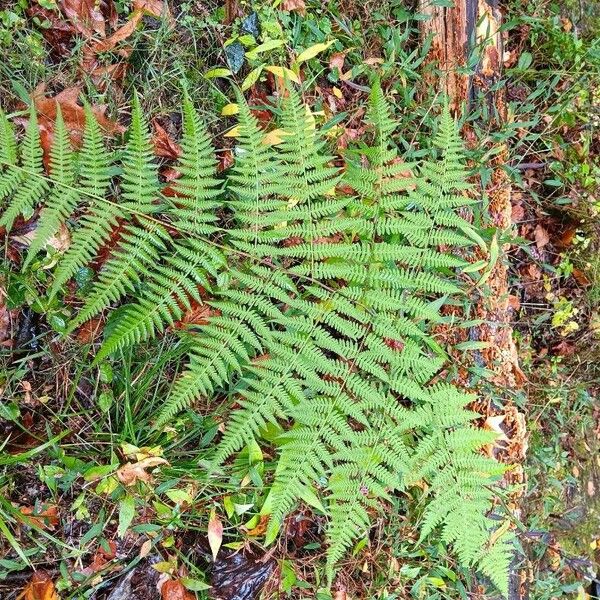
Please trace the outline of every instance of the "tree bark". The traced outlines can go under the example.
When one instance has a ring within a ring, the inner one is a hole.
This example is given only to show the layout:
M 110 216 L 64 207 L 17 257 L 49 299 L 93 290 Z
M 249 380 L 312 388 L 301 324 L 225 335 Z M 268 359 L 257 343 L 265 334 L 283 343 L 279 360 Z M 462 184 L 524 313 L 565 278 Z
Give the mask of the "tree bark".
M 441 87 L 448 97 L 451 108 L 457 114 L 464 106 L 467 110 L 477 102 L 478 106 L 485 105 L 487 109 L 480 114 L 486 115 L 488 129 L 499 129 L 506 118 L 504 86 L 492 87 L 500 80 L 503 54 L 503 39 L 500 31 L 501 17 L 497 0 L 454 0 L 454 7 L 431 6 L 431 0 L 420 0 L 420 12 L 428 15 L 429 19 L 421 22 L 422 39 L 433 36 L 429 60 L 437 62 L 439 80 L 429 82 Z M 499 256 L 475 306 L 477 317 L 485 321 L 483 325 L 473 328 L 469 334 L 470 339 L 489 343 L 489 347 L 480 352 L 485 367 L 494 373 L 493 382 L 503 397 L 500 403 L 483 394 L 476 407 L 486 420 L 484 425 L 501 430 L 502 440 L 493 450 L 494 457 L 515 466 L 505 476 L 505 486 L 517 485 L 517 491 L 511 495 L 509 509 L 514 517 L 520 517 L 520 502 L 524 489 L 525 478 L 522 466 L 527 452 L 527 438 L 524 415 L 515 407 L 506 392 L 517 389 L 524 381 L 525 377 L 519 367 L 516 347 L 513 340 L 511 323 L 512 311 L 509 291 L 507 258 L 510 244 L 502 244 L 499 249 Z M 503 167 L 508 160 L 508 147 L 503 143 L 491 161 L 492 175 L 488 184 L 481 192 L 488 202 L 487 225 L 496 227 L 499 233 L 510 231 L 512 227 L 511 212 L 511 186 L 509 178 Z M 509 599 L 515 600 L 527 597 L 522 573 L 516 568 L 522 557 L 516 555 L 511 576 Z M 468 72 L 467 64 L 475 67 Z

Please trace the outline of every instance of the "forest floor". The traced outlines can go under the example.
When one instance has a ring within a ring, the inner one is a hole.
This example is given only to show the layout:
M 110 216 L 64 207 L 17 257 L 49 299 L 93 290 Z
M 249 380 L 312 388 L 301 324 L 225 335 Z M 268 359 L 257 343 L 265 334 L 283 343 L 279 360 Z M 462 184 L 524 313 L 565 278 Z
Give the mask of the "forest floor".
M 223 600 L 262 598 L 330 598 L 322 588 L 322 523 L 309 506 L 298 509 L 290 518 L 275 552 L 261 549 L 261 523 L 244 518 L 254 503 L 252 480 L 210 492 L 223 509 L 220 522 L 207 504 L 193 502 L 198 489 L 196 452 L 218 434 L 219 423 L 206 416 L 172 423 L 172 437 L 163 447 L 150 446 L 143 432 L 169 382 L 176 349 L 156 345 L 129 353 L 114 372 L 108 365 L 91 376 L 89 348 L 98 341 L 99 321 L 92 321 L 67 339 L 61 337 L 70 309 L 60 302 L 45 303 L 40 299 L 47 275 L 43 269 L 17 273 L 12 267 L 30 240 L 31 224 L 26 220 L 8 236 L 0 231 L 3 253 L 0 278 L 0 599 L 42 600 L 59 598 L 192 600 L 211 596 L 211 586 Z M 502 233 L 511 244 L 508 262 L 513 334 L 518 352 L 520 387 L 505 392 L 526 416 L 527 441 L 526 482 L 517 529 L 525 591 L 532 600 L 598 597 L 600 570 L 600 117 L 600 9 L 594 1 L 513 1 L 502 7 L 505 26 L 504 82 L 509 115 L 504 128 L 492 134 L 474 126 L 473 149 L 488 134 L 509 145 L 507 168 L 512 184 L 512 231 Z M 58 101 L 71 132 L 82 132 L 82 91 L 116 137 L 128 123 L 132 92 L 136 89 L 152 125 L 163 178 L 170 178 L 181 128 L 180 103 L 182 80 L 218 142 L 220 169 L 233 163 L 234 138 L 223 135 L 231 126 L 227 107 L 234 100 L 226 76 L 240 84 L 264 121 L 277 70 L 311 48 L 304 72 L 304 95 L 315 111 L 327 120 L 333 149 L 340 154 L 365 132 L 364 114 L 370 74 L 376 69 L 387 94 L 397 105 L 403 144 L 417 136 L 419 123 L 426 120 L 433 90 L 423 85 L 423 74 L 432 67 L 419 34 L 419 15 L 410 1 L 296 0 L 244 2 L 136 0 L 6 0 L 0 4 L 0 97 L 3 110 L 18 119 L 32 101 L 40 111 L 42 136 L 52 137 L 53 118 L 43 116 Z M 488 598 L 446 554 L 441 543 L 416 545 L 414 526 L 394 503 L 344 563 L 335 599 Z M 116 531 L 116 504 L 109 497 L 117 478 L 140 478 L 138 510 L 127 525 L 128 536 Z M 215 534 L 226 550 L 214 564 L 208 559 Z M 68 232 L 52 241 L 58 253 L 70 244 Z M 151 477 L 143 465 L 160 465 L 164 466 Z

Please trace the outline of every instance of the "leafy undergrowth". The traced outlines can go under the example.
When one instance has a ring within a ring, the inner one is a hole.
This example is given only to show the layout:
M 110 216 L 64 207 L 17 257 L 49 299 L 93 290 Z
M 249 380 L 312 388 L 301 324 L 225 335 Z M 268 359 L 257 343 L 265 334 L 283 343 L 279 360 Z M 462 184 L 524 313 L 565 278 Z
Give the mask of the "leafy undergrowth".
M 13 266 L 28 254 L 36 219 L 18 219 L 11 236 L 4 236 L 0 321 L 3 454 L 0 458 L 0 596 L 8 598 L 103 598 L 201 598 L 216 591 L 230 599 L 245 585 L 251 597 L 337 598 L 450 598 L 489 597 L 490 589 L 457 562 L 438 536 L 418 543 L 427 483 L 387 499 L 382 513 L 373 512 L 373 528 L 353 544 L 341 562 L 336 588 L 325 591 L 326 519 L 319 497 L 306 497 L 284 522 L 276 548 L 263 546 L 268 522 L 260 513 L 265 501 L 265 486 L 278 458 L 271 446 L 248 445 L 233 461 L 228 477 L 209 477 L 206 456 L 227 427 L 222 403 L 195 403 L 194 410 L 170 417 L 160 438 L 152 429 L 183 368 L 192 342 L 182 330 L 206 322 L 206 305 L 196 304 L 156 343 L 130 346 L 115 360 L 91 367 L 105 330 L 104 318 L 92 319 L 69 337 L 61 337 L 78 304 L 89 295 L 93 278 L 110 253 L 102 253 L 54 298 L 47 295 L 58 258 L 73 245 L 68 224 L 52 234 L 44 256 L 20 272 Z M 384 3 L 384 7 L 293 1 L 255 3 L 254 11 L 237 3 L 100 2 L 99 13 L 73 15 L 64 8 L 75 3 L 42 0 L 0 8 L 0 43 L 4 56 L 0 89 L 15 120 L 27 121 L 30 91 L 38 112 L 45 164 L 49 164 L 58 103 L 74 144 L 82 139 L 84 109 L 78 96 L 82 90 L 115 148 L 129 122 L 130 99 L 135 88 L 151 124 L 161 183 L 176 182 L 182 126 L 179 104 L 182 80 L 216 140 L 219 173 L 233 165 L 237 142 L 233 128 L 237 102 L 226 79 L 234 79 L 243 90 L 261 127 L 278 143 L 276 97 L 281 80 L 302 77 L 305 97 L 339 166 L 348 149 L 368 140 L 371 131 L 365 119 L 371 72 L 376 69 L 399 124 L 393 140 L 407 162 L 422 159 L 430 145 L 428 135 L 435 123 L 434 97 L 420 84 L 428 67 L 411 3 Z M 531 598 L 589 597 L 598 559 L 598 360 L 599 318 L 598 209 L 598 18 L 593 5 L 555 6 L 543 2 L 524 7 L 518 2 L 506 16 L 511 19 L 505 61 L 510 121 L 493 139 L 510 143 L 508 170 L 513 180 L 513 220 L 518 238 L 510 256 L 514 329 L 526 383 L 513 400 L 528 413 L 529 448 L 527 489 L 517 527 L 524 577 Z M 487 171 L 478 142 L 470 139 L 470 158 L 484 179 Z M 477 140 L 487 140 L 488 132 L 479 128 L 472 114 Z

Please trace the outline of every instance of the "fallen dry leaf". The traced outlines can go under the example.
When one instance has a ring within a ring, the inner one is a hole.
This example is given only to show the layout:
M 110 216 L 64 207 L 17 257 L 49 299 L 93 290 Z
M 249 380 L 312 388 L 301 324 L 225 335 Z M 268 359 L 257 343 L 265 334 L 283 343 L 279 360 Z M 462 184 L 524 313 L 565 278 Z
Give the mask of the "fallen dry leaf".
M 22 592 L 17 598 L 17 600 L 60 600 L 53 582 L 49 574 L 43 570 L 39 570 L 34 573 Z
M 91 38 L 95 34 L 101 37 L 106 37 L 106 24 L 107 20 L 114 28 L 117 20 L 117 12 L 113 0 L 59 0 L 58 4 L 62 12 L 72 25 L 75 31 L 87 38 Z
M 143 16 L 142 11 L 134 11 L 127 23 L 118 29 L 110 37 L 86 44 L 83 49 L 81 64 L 81 68 L 86 74 L 90 76 L 96 85 L 102 88 L 106 80 L 110 80 L 119 81 L 124 78 L 127 67 L 127 60 L 131 54 L 132 48 L 128 47 L 122 48 L 116 52 L 124 61 L 109 65 L 101 64 L 99 57 L 100 54 L 114 50 L 117 45 L 131 36 L 137 27 Z
M 116 545 L 114 541 L 110 540 L 108 543 L 108 549 L 104 548 L 102 544 L 99 545 L 89 566 L 86 567 L 80 571 L 83 575 L 89 576 L 105 569 L 108 563 L 116 557 Z
M 155 133 L 152 139 L 156 155 L 162 157 L 172 159 L 176 159 L 181 155 L 182 151 L 181 147 L 172 139 L 168 133 L 160 124 L 156 118 L 152 121 L 155 131 Z
M 42 35 L 51 48 L 51 54 L 58 58 L 70 57 L 72 44 L 76 31 L 72 24 L 62 18 L 58 11 L 44 8 L 35 2 L 30 2 L 27 11 L 28 16 L 33 20 L 46 24 L 41 30 Z
M 337 52 L 332 54 L 329 60 L 329 68 L 332 70 L 336 68 L 341 72 L 343 71 L 343 67 L 344 65 L 346 52 Z
M 10 326 L 11 316 L 9 311 L 6 305 L 6 292 L 4 288 L 0 286 L 0 345 L 11 338 Z
M 59 522 L 58 513 L 58 507 L 55 505 L 47 505 L 47 506 L 38 510 L 33 506 L 23 506 L 19 508 L 21 514 L 26 517 L 25 521 L 36 527 L 46 530 L 53 530 Z
M 164 458 L 158 457 L 149 457 L 135 463 L 128 462 L 119 468 L 116 473 L 117 477 L 122 484 L 128 486 L 134 485 L 137 481 L 150 482 L 152 479 L 151 475 L 145 470 L 147 469 L 168 463 Z
M 214 560 L 216 561 L 217 555 L 222 543 L 223 533 L 223 526 L 214 508 L 211 510 L 208 527 L 208 539 Z
M 262 535 L 266 532 L 270 518 L 270 515 L 266 514 L 260 516 L 259 522 L 254 528 L 250 529 L 242 528 L 248 536 L 258 536 Z
M 133 10 L 159 18 L 167 18 L 170 22 L 172 19 L 169 9 L 168 4 L 162 0 L 134 0 L 133 5 Z
M 61 223 L 57 232 L 50 238 L 46 242 L 45 247 L 52 247 L 60 254 L 65 252 L 70 247 L 71 241 L 71 236 L 68 227 L 63 223 Z M 29 247 L 37 232 L 37 225 L 21 235 L 10 236 L 11 242 L 16 243 L 24 247 Z M 55 260 L 43 268 L 47 269 L 51 268 L 56 264 Z M 58 260 L 58 256 L 56 256 L 56 260 Z
M 281 4 L 282 10 L 288 11 L 292 12 L 293 11 L 298 12 L 303 15 L 306 11 L 306 7 L 305 0 L 284 0 Z
M 184 587 L 185 586 L 178 580 L 171 579 L 164 582 L 161 588 L 161 600 L 195 600 L 195 595 Z
M 549 235 L 546 229 L 540 224 L 535 226 L 534 234 L 535 242 L 538 249 L 544 248 L 549 242 Z

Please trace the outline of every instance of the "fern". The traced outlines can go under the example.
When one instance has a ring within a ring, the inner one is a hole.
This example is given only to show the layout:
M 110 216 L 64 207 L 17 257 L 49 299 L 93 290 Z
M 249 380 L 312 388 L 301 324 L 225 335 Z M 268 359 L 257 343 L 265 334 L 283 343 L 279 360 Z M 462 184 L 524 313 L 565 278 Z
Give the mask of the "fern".
M 3 173 L 0 182 L 1 195 L 7 196 L 11 195 L 9 203 L 0 218 L 0 228 L 4 227 L 7 231 L 11 230 L 15 220 L 20 215 L 32 211 L 37 203 L 43 198 L 49 188 L 45 178 L 42 159 L 43 155 L 39 137 L 37 115 L 34 107 L 32 106 L 24 139 L 21 145 L 20 162 L 18 170 L 9 165 L 8 169 Z M 5 126 L 3 129 L 8 140 L 8 148 L 5 152 L 10 160 L 14 158 L 11 148 L 10 135 Z M 15 174 L 19 172 L 19 177 Z
M 70 324 L 70 331 L 96 315 L 113 303 L 118 301 L 129 292 L 134 292 L 142 276 L 148 273 L 148 266 L 159 263 L 161 253 L 167 249 L 170 237 L 164 225 L 151 217 L 161 209 L 158 203 L 161 190 L 148 125 L 142 113 L 138 97 L 134 95 L 131 125 L 128 133 L 129 137 L 123 156 L 123 167 L 121 179 L 121 198 L 120 207 L 131 220 L 124 228 L 118 245 L 104 266 L 90 294 L 81 310 Z M 98 236 L 105 237 L 102 231 Z
M 75 163 L 74 154 L 70 144 L 69 135 L 64 122 L 60 105 L 57 104 L 57 114 L 54 133 L 54 139 L 50 153 L 50 180 L 52 188 L 44 209 L 42 209 L 35 233 L 23 265 L 24 269 L 57 231 L 70 215 L 78 203 L 79 195 L 75 185 Z
M 24 176 L 23 171 L 17 166 L 18 158 L 17 143 L 12 126 L 4 112 L 0 108 L 0 202 L 10 195 L 14 192 Z
M 171 253 L 153 269 L 142 268 L 146 275 L 136 303 L 126 306 L 117 324 L 97 355 L 97 362 L 120 348 L 152 338 L 181 318 L 186 310 L 191 308 L 191 301 L 202 303 L 200 288 L 211 289 L 210 277 L 216 277 L 219 268 L 224 262 L 222 255 L 214 246 L 200 239 L 191 237 L 183 241 L 171 242 Z M 216 177 L 216 163 L 211 142 L 190 100 L 186 94 L 183 107 L 184 119 L 183 152 L 178 167 L 183 175 L 175 185 L 177 196 L 175 203 L 168 211 L 173 218 L 174 225 L 180 229 L 198 235 L 212 233 L 218 229 L 211 223 L 215 220 L 214 210 L 217 205 L 215 200 L 220 194 L 220 185 Z M 132 200 L 155 196 L 154 179 L 148 174 L 148 194 L 141 188 L 132 191 Z M 143 151 L 141 144 L 135 153 L 139 157 Z M 148 163 L 138 166 L 143 170 L 149 167 Z
M 71 244 L 60 261 L 55 273 L 50 296 L 56 295 L 67 281 L 80 269 L 92 261 L 101 246 L 107 242 L 113 229 L 118 225 L 119 219 L 124 218 L 124 213 L 117 204 L 105 200 L 110 185 L 111 173 L 111 159 L 104 146 L 101 130 L 87 102 L 84 107 L 85 113 L 85 127 L 81 151 L 78 157 L 80 197 L 87 203 L 87 212 L 79 219 L 78 228 L 73 232 Z
M 330 154 L 323 133 L 297 91 L 291 88 L 280 105 L 281 143 L 264 145 L 262 130 L 243 97 L 238 93 L 239 121 L 235 165 L 219 178 L 210 137 L 186 94 L 183 99 L 183 151 L 176 168 L 182 175 L 163 196 L 148 129 L 136 96 L 119 176 L 114 174 L 99 128 L 87 106 L 84 143 L 76 162 L 59 116 L 51 157 L 50 188 L 44 181 L 34 113 L 21 148 L 19 167 L 9 122 L 0 114 L 0 141 L 4 140 L 0 189 L 11 202 L 2 220 L 11 225 L 18 213 L 31 208 L 51 189 L 40 216 L 39 239 L 30 250 L 27 264 L 58 226 L 81 212 L 71 245 L 56 268 L 52 296 L 82 267 L 90 263 L 110 238 L 118 238 L 70 330 L 124 299 L 96 356 L 96 362 L 167 331 L 196 305 L 207 303 L 207 323 L 190 327 L 186 336 L 187 364 L 154 421 L 160 431 L 176 414 L 198 403 L 233 405 L 216 448 L 208 456 L 212 472 L 236 453 L 263 440 L 265 430 L 281 432 L 275 441 L 278 461 L 269 487 L 267 544 L 275 538 L 285 518 L 301 500 L 321 506 L 327 515 L 327 577 L 332 583 L 338 563 L 357 539 L 368 532 L 373 514 L 394 495 L 426 480 L 428 501 L 422 514 L 421 541 L 437 532 L 465 567 L 478 569 L 505 593 L 512 540 L 493 514 L 494 486 L 505 468 L 480 452 L 493 436 L 472 424 L 478 415 L 468 408 L 475 398 L 437 380 L 447 359 L 434 334 L 434 326 L 445 322 L 442 307 L 466 293 L 458 276 L 474 247 L 485 243 L 467 218 L 470 186 L 460 136 L 447 108 L 440 116 L 431 159 L 405 164 L 392 140 L 396 126 L 379 84 L 373 87 L 369 103 L 370 142 L 347 152 L 341 168 Z M 13 180 L 22 172 L 38 173 L 36 188 L 25 192 Z

